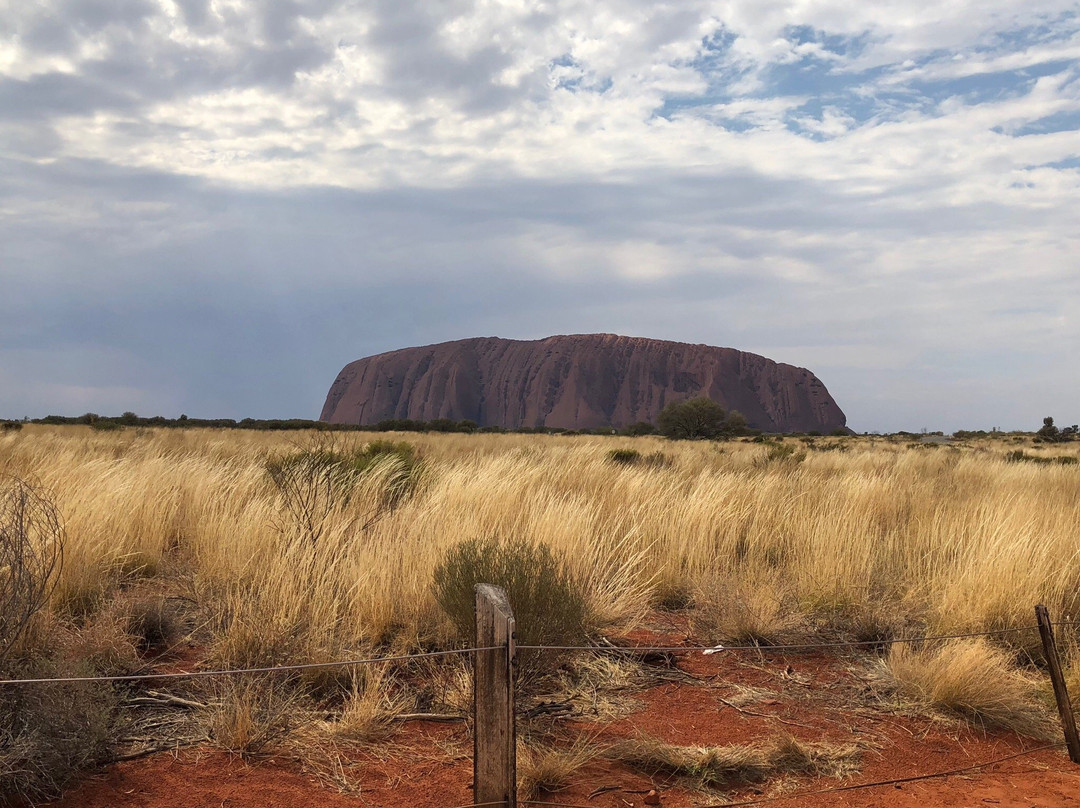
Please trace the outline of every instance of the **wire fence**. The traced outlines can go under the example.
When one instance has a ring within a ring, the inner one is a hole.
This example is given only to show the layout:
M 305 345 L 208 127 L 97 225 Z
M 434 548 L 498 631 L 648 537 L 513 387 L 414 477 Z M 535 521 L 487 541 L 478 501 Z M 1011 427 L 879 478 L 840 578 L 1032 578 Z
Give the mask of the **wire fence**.
M 802 650 L 831 649 L 847 647 L 877 647 L 900 643 L 918 643 L 1001 635 L 1026 631 L 1039 631 L 1038 626 L 1024 626 L 986 631 L 912 637 L 901 637 L 886 639 L 855 641 L 836 641 L 812 643 L 696 646 L 683 645 L 675 646 L 616 646 L 612 645 L 590 646 L 518 645 L 518 650 L 550 650 L 607 652 L 623 650 L 627 651 L 664 653 L 693 652 L 711 653 L 751 651 L 773 652 Z
M 262 667 L 179 672 L 73 677 L 55 677 L 0 680 L 0 685 L 21 685 L 43 683 L 109 682 L 137 681 L 171 679 L 183 679 L 250 674 L 262 674 L 355 666 L 470 654 L 479 651 L 497 650 L 500 646 L 486 646 L 370 658 Z
M 988 630 L 872 640 L 810 642 L 770 645 L 755 644 L 739 645 L 635 645 L 619 646 L 611 644 L 579 645 L 515 645 L 517 651 L 584 652 L 619 655 L 696 653 L 709 654 L 752 652 L 759 654 L 850 648 L 880 648 L 897 643 L 925 643 L 983 637 L 997 637 L 1028 631 L 1041 631 L 1040 624 Z M 472 647 L 332 661 L 245 668 L 92 676 L 28 678 L 0 680 L 0 686 L 95 682 L 133 682 L 153 680 L 173 680 L 329 669 L 471 655 L 479 659 L 483 652 L 510 651 L 509 645 L 478 645 Z M 1036 753 L 1066 746 L 1068 742 L 1047 744 L 1002 757 L 951 770 L 863 783 L 850 784 L 734 802 L 718 803 L 704 808 L 740 808 L 833 793 L 854 791 L 941 778 L 984 770 L 992 766 Z M 590 805 L 521 798 L 516 804 L 552 808 L 596 808 Z M 454 808 L 487 808 L 509 804 L 506 799 L 472 803 Z M 1050 625 L 1061 628 L 1080 625 L 1073 621 L 1058 621 Z M 479 704 L 474 718 L 478 721 L 481 714 Z
M 656 646 L 636 645 L 623 646 L 611 645 L 516 645 L 518 651 L 551 651 L 609 653 L 701 653 L 706 654 L 744 652 L 772 652 L 805 651 L 845 648 L 878 648 L 892 644 L 921 643 L 970 638 L 998 636 L 1027 631 L 1039 631 L 1039 626 L 1033 625 L 974 632 L 856 641 L 834 641 L 813 643 L 726 645 L 682 645 Z M 69 677 L 45 677 L 0 680 L 0 686 L 58 683 L 97 682 L 127 682 L 153 680 L 183 679 L 251 674 L 263 674 L 356 666 L 471 654 L 477 652 L 496 650 L 502 646 L 481 646 L 397 655 L 321 662 L 245 668 Z M 1077 622 L 1053 622 L 1054 628 L 1077 626 Z

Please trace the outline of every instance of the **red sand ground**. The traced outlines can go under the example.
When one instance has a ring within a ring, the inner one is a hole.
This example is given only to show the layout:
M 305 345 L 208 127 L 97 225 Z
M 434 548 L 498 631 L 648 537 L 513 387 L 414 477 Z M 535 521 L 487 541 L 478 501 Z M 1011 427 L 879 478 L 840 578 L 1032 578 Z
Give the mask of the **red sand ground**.
M 847 780 L 800 777 L 785 782 L 728 793 L 725 799 L 737 802 L 957 769 L 1014 754 L 1041 744 L 1006 733 L 986 733 L 956 724 L 868 709 L 857 700 L 862 685 L 856 659 L 817 654 L 768 655 L 764 658 L 719 654 L 707 657 L 695 652 L 681 657 L 679 667 L 698 680 L 662 684 L 638 694 L 641 710 L 605 725 L 580 720 L 564 724 L 603 741 L 648 734 L 679 745 L 718 745 L 762 740 L 785 732 L 803 740 L 851 741 L 867 745 L 858 773 Z M 414 722 L 403 727 L 386 747 L 356 761 L 361 793 L 344 795 L 315 781 L 289 760 L 266 760 L 248 763 L 221 752 L 204 750 L 168 754 L 117 764 L 84 780 L 51 808 L 300 808 L 308 806 L 390 808 L 450 808 L 471 804 L 471 742 L 462 725 Z M 960 775 L 868 789 L 784 799 L 767 804 L 805 808 L 912 808 L 994 806 L 1005 808 L 1080 808 L 1080 769 L 1057 747 Z M 611 762 L 597 761 L 580 770 L 572 787 L 536 798 L 544 802 L 600 808 L 639 808 L 648 789 L 656 788 L 669 808 L 722 803 L 726 800 L 689 792 L 659 778 L 651 779 Z M 768 692 L 737 708 L 720 700 L 735 702 L 736 685 Z M 638 632 L 632 638 L 639 643 L 670 643 L 681 638 L 669 633 Z

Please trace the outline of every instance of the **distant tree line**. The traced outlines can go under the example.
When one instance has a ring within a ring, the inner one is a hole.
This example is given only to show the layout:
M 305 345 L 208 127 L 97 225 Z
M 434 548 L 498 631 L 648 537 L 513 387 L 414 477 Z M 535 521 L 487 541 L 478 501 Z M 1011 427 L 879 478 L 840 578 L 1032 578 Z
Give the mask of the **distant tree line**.
M 1080 426 L 1074 425 L 1059 428 L 1055 425 L 1053 417 L 1047 417 L 1043 418 L 1043 424 L 1033 435 L 1036 442 L 1055 443 L 1067 442 L 1080 439 Z M 995 428 L 989 431 L 983 430 L 958 430 L 951 435 L 956 439 L 995 438 L 1033 436 L 1031 432 L 1019 431 L 1005 431 Z
M 23 422 L 48 425 L 84 425 L 100 431 L 116 430 L 131 427 L 230 429 L 241 429 L 271 431 L 298 430 L 385 432 L 493 433 L 585 435 L 621 435 L 626 436 L 659 435 L 674 439 L 712 439 L 760 434 L 760 430 L 749 429 L 746 419 L 737 411 L 726 412 L 721 406 L 707 398 L 701 397 L 670 404 L 660 413 L 657 425 L 647 421 L 640 421 L 622 429 L 609 426 L 581 429 L 541 426 L 510 429 L 498 426 L 481 426 L 474 421 L 439 418 L 426 421 L 413 419 L 385 419 L 373 425 L 334 424 L 308 419 L 212 419 L 190 418 L 185 414 L 172 419 L 161 416 L 144 417 L 129 411 L 117 416 L 107 416 L 89 412 L 79 416 L 52 415 Z M 4 429 L 18 429 L 23 423 L 18 421 L 3 421 Z
M 100 431 L 116 430 L 131 427 L 238 429 L 273 431 L 296 430 L 311 430 L 341 432 L 391 432 L 494 433 L 545 434 L 653 434 L 657 429 L 648 423 L 646 432 L 634 433 L 617 430 L 609 426 L 592 429 L 573 430 L 556 427 L 524 427 L 513 429 L 496 426 L 480 426 L 475 421 L 441 418 L 428 421 L 412 419 L 385 419 L 373 425 L 334 424 L 308 419 L 263 419 L 245 418 L 240 420 L 224 418 L 212 419 L 189 418 L 186 414 L 173 419 L 161 416 L 141 417 L 130 411 L 117 416 L 108 416 L 91 413 L 75 416 L 49 415 L 41 418 L 18 421 L 0 421 L 0 428 L 13 430 L 21 428 L 22 423 L 53 425 L 84 425 Z
M 23 423 L 54 425 L 84 425 L 103 431 L 135 427 L 234 429 L 273 431 L 298 430 L 382 432 L 497 433 L 572 435 L 614 435 L 631 436 L 658 435 L 673 439 L 708 440 L 761 435 L 763 431 L 749 426 L 745 417 L 736 410 L 728 411 L 707 397 L 697 397 L 688 400 L 670 403 L 659 414 L 656 424 L 642 420 L 620 429 L 609 426 L 578 430 L 548 426 L 510 428 L 478 425 L 475 421 L 440 418 L 427 421 L 412 419 L 385 419 L 373 425 L 334 424 L 308 419 L 201 419 L 180 415 L 177 419 L 160 416 L 143 417 L 129 411 L 117 416 L 105 416 L 89 412 L 79 416 L 49 415 L 39 419 L 0 420 L 0 432 L 19 430 Z M 1058 427 L 1048 415 L 1034 435 L 1036 441 L 1052 443 L 1080 440 L 1080 425 Z M 1033 433 L 995 430 L 958 430 L 951 435 L 957 439 L 966 439 L 1028 435 Z M 920 433 L 901 431 L 893 433 L 901 437 L 942 436 L 942 432 L 924 432 Z M 849 435 L 848 429 L 833 430 L 832 435 Z M 802 434 L 819 437 L 820 431 L 812 430 Z

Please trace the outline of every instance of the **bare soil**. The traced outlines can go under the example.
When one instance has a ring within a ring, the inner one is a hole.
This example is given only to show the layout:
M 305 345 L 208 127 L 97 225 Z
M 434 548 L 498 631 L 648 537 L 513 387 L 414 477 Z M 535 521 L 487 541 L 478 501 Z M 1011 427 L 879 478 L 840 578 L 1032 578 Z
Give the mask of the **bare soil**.
M 677 670 L 689 675 L 633 694 L 638 703 L 632 715 L 602 724 L 582 718 L 552 720 L 567 738 L 581 732 L 601 743 L 647 734 L 678 745 L 710 746 L 761 741 L 785 733 L 805 741 L 856 742 L 864 749 L 858 773 L 846 779 L 796 777 L 710 794 L 689 790 L 685 784 L 636 772 L 618 763 L 599 759 L 579 770 L 571 787 L 535 798 L 542 802 L 600 808 L 638 808 L 651 788 L 659 792 L 663 805 L 677 808 L 759 800 L 779 806 L 869 808 L 930 808 L 934 806 L 1000 806 L 1004 808 L 1080 808 L 1080 766 L 1071 764 L 1062 748 L 1040 751 L 978 770 L 922 781 L 819 794 L 809 792 L 960 769 L 1041 746 L 1043 742 L 1006 733 L 986 732 L 962 723 L 904 712 L 869 698 L 865 675 L 872 661 L 867 655 L 799 654 L 686 654 L 677 655 Z M 391 808 L 452 808 L 471 804 L 471 739 L 464 725 L 416 721 L 404 724 L 387 743 L 351 758 L 348 774 L 360 787 L 347 795 L 319 779 L 300 762 L 281 756 L 248 761 L 211 749 L 183 750 L 115 764 L 86 777 L 52 808 L 300 808 L 308 806 Z M 629 637 L 637 644 L 676 644 L 684 639 L 677 621 Z

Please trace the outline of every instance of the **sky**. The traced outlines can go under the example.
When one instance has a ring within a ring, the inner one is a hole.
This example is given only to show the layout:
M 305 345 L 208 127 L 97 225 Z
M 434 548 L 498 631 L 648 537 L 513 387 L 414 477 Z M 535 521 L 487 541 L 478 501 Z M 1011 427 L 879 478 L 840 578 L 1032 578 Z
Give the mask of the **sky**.
M 813 370 L 859 431 L 1037 428 L 1046 414 L 1067 425 L 1080 420 L 1080 5 L 1059 0 L 726 0 L 533 0 L 273 0 L 0 0 L 0 417 L 98 413 L 233 418 L 317 417 L 327 390 L 344 363 L 383 351 L 475 336 L 533 339 L 555 334 L 608 332 L 738 348 Z

